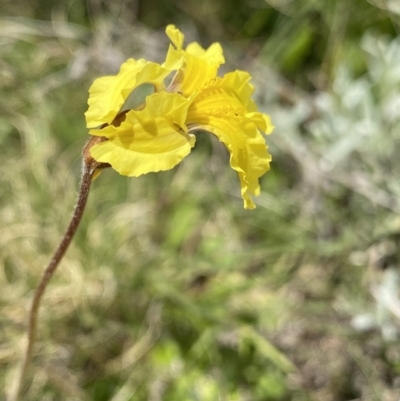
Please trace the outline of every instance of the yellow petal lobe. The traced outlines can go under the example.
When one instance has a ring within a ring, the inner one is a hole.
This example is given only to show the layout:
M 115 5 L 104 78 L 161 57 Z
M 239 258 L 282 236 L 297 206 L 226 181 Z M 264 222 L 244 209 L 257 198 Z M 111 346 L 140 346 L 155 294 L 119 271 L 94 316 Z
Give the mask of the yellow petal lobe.
M 171 24 L 166 27 L 166 33 L 169 38 L 176 48 L 179 50 L 183 47 L 184 37 L 183 33 L 177 28 L 172 24 Z
M 192 42 L 187 46 L 186 51 L 189 54 L 210 64 L 218 67 L 224 63 L 225 63 L 225 59 L 223 55 L 223 50 L 221 46 L 218 42 L 214 43 L 206 50 L 196 42 Z
M 181 92 L 183 95 L 188 96 L 197 90 L 204 88 L 211 80 L 215 78 L 217 74 L 218 66 L 208 63 L 204 60 L 191 55 L 187 54 L 185 58 L 185 64 L 181 71 L 181 73 L 176 75 L 171 86 L 175 90 Z
M 169 88 L 170 91 L 176 91 L 180 92 L 186 96 L 190 96 L 194 91 L 201 89 L 217 76 L 217 71 L 220 65 L 225 62 L 221 45 L 217 43 L 212 44 L 208 49 L 205 49 L 196 42 L 190 43 L 185 50 L 182 49 L 184 37 L 182 33 L 173 25 L 169 25 L 166 30 L 167 34 L 174 46 L 170 46 L 166 59 L 163 67 L 169 70 L 179 70 Z
M 233 80 L 236 84 L 228 86 L 220 77 L 213 84 L 202 91 L 195 97 L 188 111 L 187 123 L 190 131 L 200 129 L 207 131 L 218 137 L 220 141 L 224 143 L 230 153 L 230 165 L 238 174 L 241 186 L 241 193 L 246 210 L 256 208 L 251 196 L 260 194 L 259 178 L 270 169 L 271 156 L 268 152 L 264 137 L 258 129 L 269 130 L 268 116 L 258 112 L 248 112 L 243 105 L 252 106 L 249 96 L 251 94 L 245 85 L 237 85 L 237 81 Z M 228 82 L 235 77 L 229 77 Z
M 194 137 L 186 132 L 185 119 L 190 102 L 181 95 L 162 92 L 153 94 L 147 97 L 144 109 L 140 111 L 131 110 L 127 113 L 124 121 L 117 127 L 111 126 L 98 130 L 91 130 L 91 135 L 106 136 L 108 140 L 92 147 L 90 152 L 93 158 L 99 162 L 108 163 L 123 176 L 137 176 L 151 172 L 171 169 L 190 153 L 195 141 Z
M 138 60 L 130 59 L 122 65 L 118 74 L 114 76 L 107 76 L 96 79 L 93 83 L 89 90 L 90 95 L 88 101 L 89 107 L 85 115 L 88 128 L 94 128 L 106 123 L 111 123 L 118 113 L 131 92 L 137 87 L 144 83 L 149 83 L 154 85 L 157 90 L 163 89 L 163 81 L 170 72 L 157 63 L 148 62 L 142 59 Z

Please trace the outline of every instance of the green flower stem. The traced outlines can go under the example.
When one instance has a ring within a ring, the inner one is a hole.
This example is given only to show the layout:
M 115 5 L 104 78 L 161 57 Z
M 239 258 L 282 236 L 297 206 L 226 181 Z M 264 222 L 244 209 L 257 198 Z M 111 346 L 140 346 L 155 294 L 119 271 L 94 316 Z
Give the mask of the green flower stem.
M 91 185 L 92 179 L 95 174 L 96 169 L 104 167 L 91 158 L 85 157 L 85 150 L 84 152 L 82 172 L 80 187 L 78 198 L 71 221 L 53 257 L 45 270 L 41 280 L 35 291 L 29 315 L 28 341 L 17 380 L 9 401 L 19 401 L 22 389 L 31 361 L 37 333 L 37 324 L 39 308 L 46 288 L 68 248 L 74 236 L 81 221 L 87 201 Z

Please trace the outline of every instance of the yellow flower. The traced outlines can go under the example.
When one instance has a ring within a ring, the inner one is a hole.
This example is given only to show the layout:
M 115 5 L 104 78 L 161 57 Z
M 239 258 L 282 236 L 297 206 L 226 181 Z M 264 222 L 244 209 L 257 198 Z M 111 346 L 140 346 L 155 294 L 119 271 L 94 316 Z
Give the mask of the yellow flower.
M 166 30 L 171 42 L 165 61 L 162 65 L 141 60 L 130 59 L 123 64 L 118 75 L 99 78 L 95 81 L 90 89 L 89 108 L 85 115 L 90 134 L 106 138 L 106 140 L 93 146 L 90 150 L 91 156 L 99 162 L 109 164 L 122 175 L 131 176 L 138 176 L 145 173 L 171 169 L 189 154 L 195 142 L 194 133 L 199 130 L 206 131 L 216 136 L 227 148 L 230 153 L 230 165 L 239 175 L 242 196 L 245 208 L 252 209 L 256 206 L 250 196 L 260 194 L 259 178 L 269 170 L 271 158 L 261 131 L 269 135 L 273 128 L 268 116 L 257 111 L 257 107 L 251 98 L 255 88 L 248 82 L 251 78 L 247 72 L 237 70 L 220 77 L 216 76 L 219 66 L 224 63 L 223 51 L 219 43 L 212 44 L 208 49 L 204 49 L 196 42 L 191 43 L 183 50 L 184 35 L 176 28 L 170 24 Z M 124 110 L 123 106 L 132 90 L 145 83 L 153 84 L 154 92 L 146 98 L 145 103 L 134 110 Z M 171 72 L 175 74 L 167 89 L 164 80 Z

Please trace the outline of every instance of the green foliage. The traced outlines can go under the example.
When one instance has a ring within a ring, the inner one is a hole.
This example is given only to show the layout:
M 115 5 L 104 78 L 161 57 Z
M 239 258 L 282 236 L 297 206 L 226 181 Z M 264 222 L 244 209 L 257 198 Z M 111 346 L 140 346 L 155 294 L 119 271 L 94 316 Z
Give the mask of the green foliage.
M 392 1 L 386 10 L 379 1 L 260 1 L 84 2 L 14 2 L 5 6 L 0 26 L 0 146 L 3 151 L 0 175 L 0 382 L 2 399 L 11 388 L 26 331 L 27 309 L 35 287 L 71 216 L 79 174 L 81 149 L 87 137 L 83 114 L 86 109 L 87 89 L 95 77 L 116 71 L 121 61 L 130 56 L 162 60 L 167 42 L 161 31 L 168 22 L 179 24 L 189 38 L 206 44 L 219 40 L 226 48 L 229 67 L 251 69 L 260 107 L 272 116 L 276 129 L 268 139 L 273 159 L 272 170 L 264 177 L 256 211 L 243 211 L 236 174 L 228 167 L 228 156 L 218 142 L 199 133 L 197 149 L 175 170 L 128 180 L 107 169 L 94 182 L 84 220 L 45 296 L 32 374 L 24 400 L 75 400 L 112 401 L 167 400 L 344 401 L 356 399 L 379 401 L 399 399 L 398 317 L 399 203 L 400 87 L 398 17 Z

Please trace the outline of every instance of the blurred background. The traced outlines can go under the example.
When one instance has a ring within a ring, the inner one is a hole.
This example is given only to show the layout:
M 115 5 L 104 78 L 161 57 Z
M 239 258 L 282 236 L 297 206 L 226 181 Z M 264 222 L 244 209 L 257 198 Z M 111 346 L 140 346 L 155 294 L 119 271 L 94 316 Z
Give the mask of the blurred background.
M 200 133 L 196 149 L 174 170 L 131 179 L 107 170 L 94 182 L 83 222 L 65 258 L 47 290 L 42 307 L 34 361 L 35 372 L 28 380 L 23 400 L 143 401 L 175 400 L 228 401 L 398 401 L 400 397 L 400 301 L 399 297 L 400 179 L 400 2 L 396 0 L 186 0 L 132 0 L 107 2 L 102 0 L 17 0 L 0 3 L 0 209 L 0 399 L 5 399 L 15 375 L 27 329 L 27 312 L 35 288 L 71 217 L 80 175 L 80 152 L 87 138 L 84 118 L 89 86 L 97 76 L 116 73 L 128 56 L 163 62 L 168 44 L 164 26 L 174 22 L 185 34 L 187 43 L 196 39 L 205 47 L 218 40 L 223 46 L 227 61 L 221 72 L 239 68 L 251 71 L 260 109 L 270 115 L 276 128 L 268 141 L 273 158 L 272 169 L 262 178 L 262 191 L 254 211 L 243 210 L 237 174 L 229 168 L 227 151 L 214 139 Z

